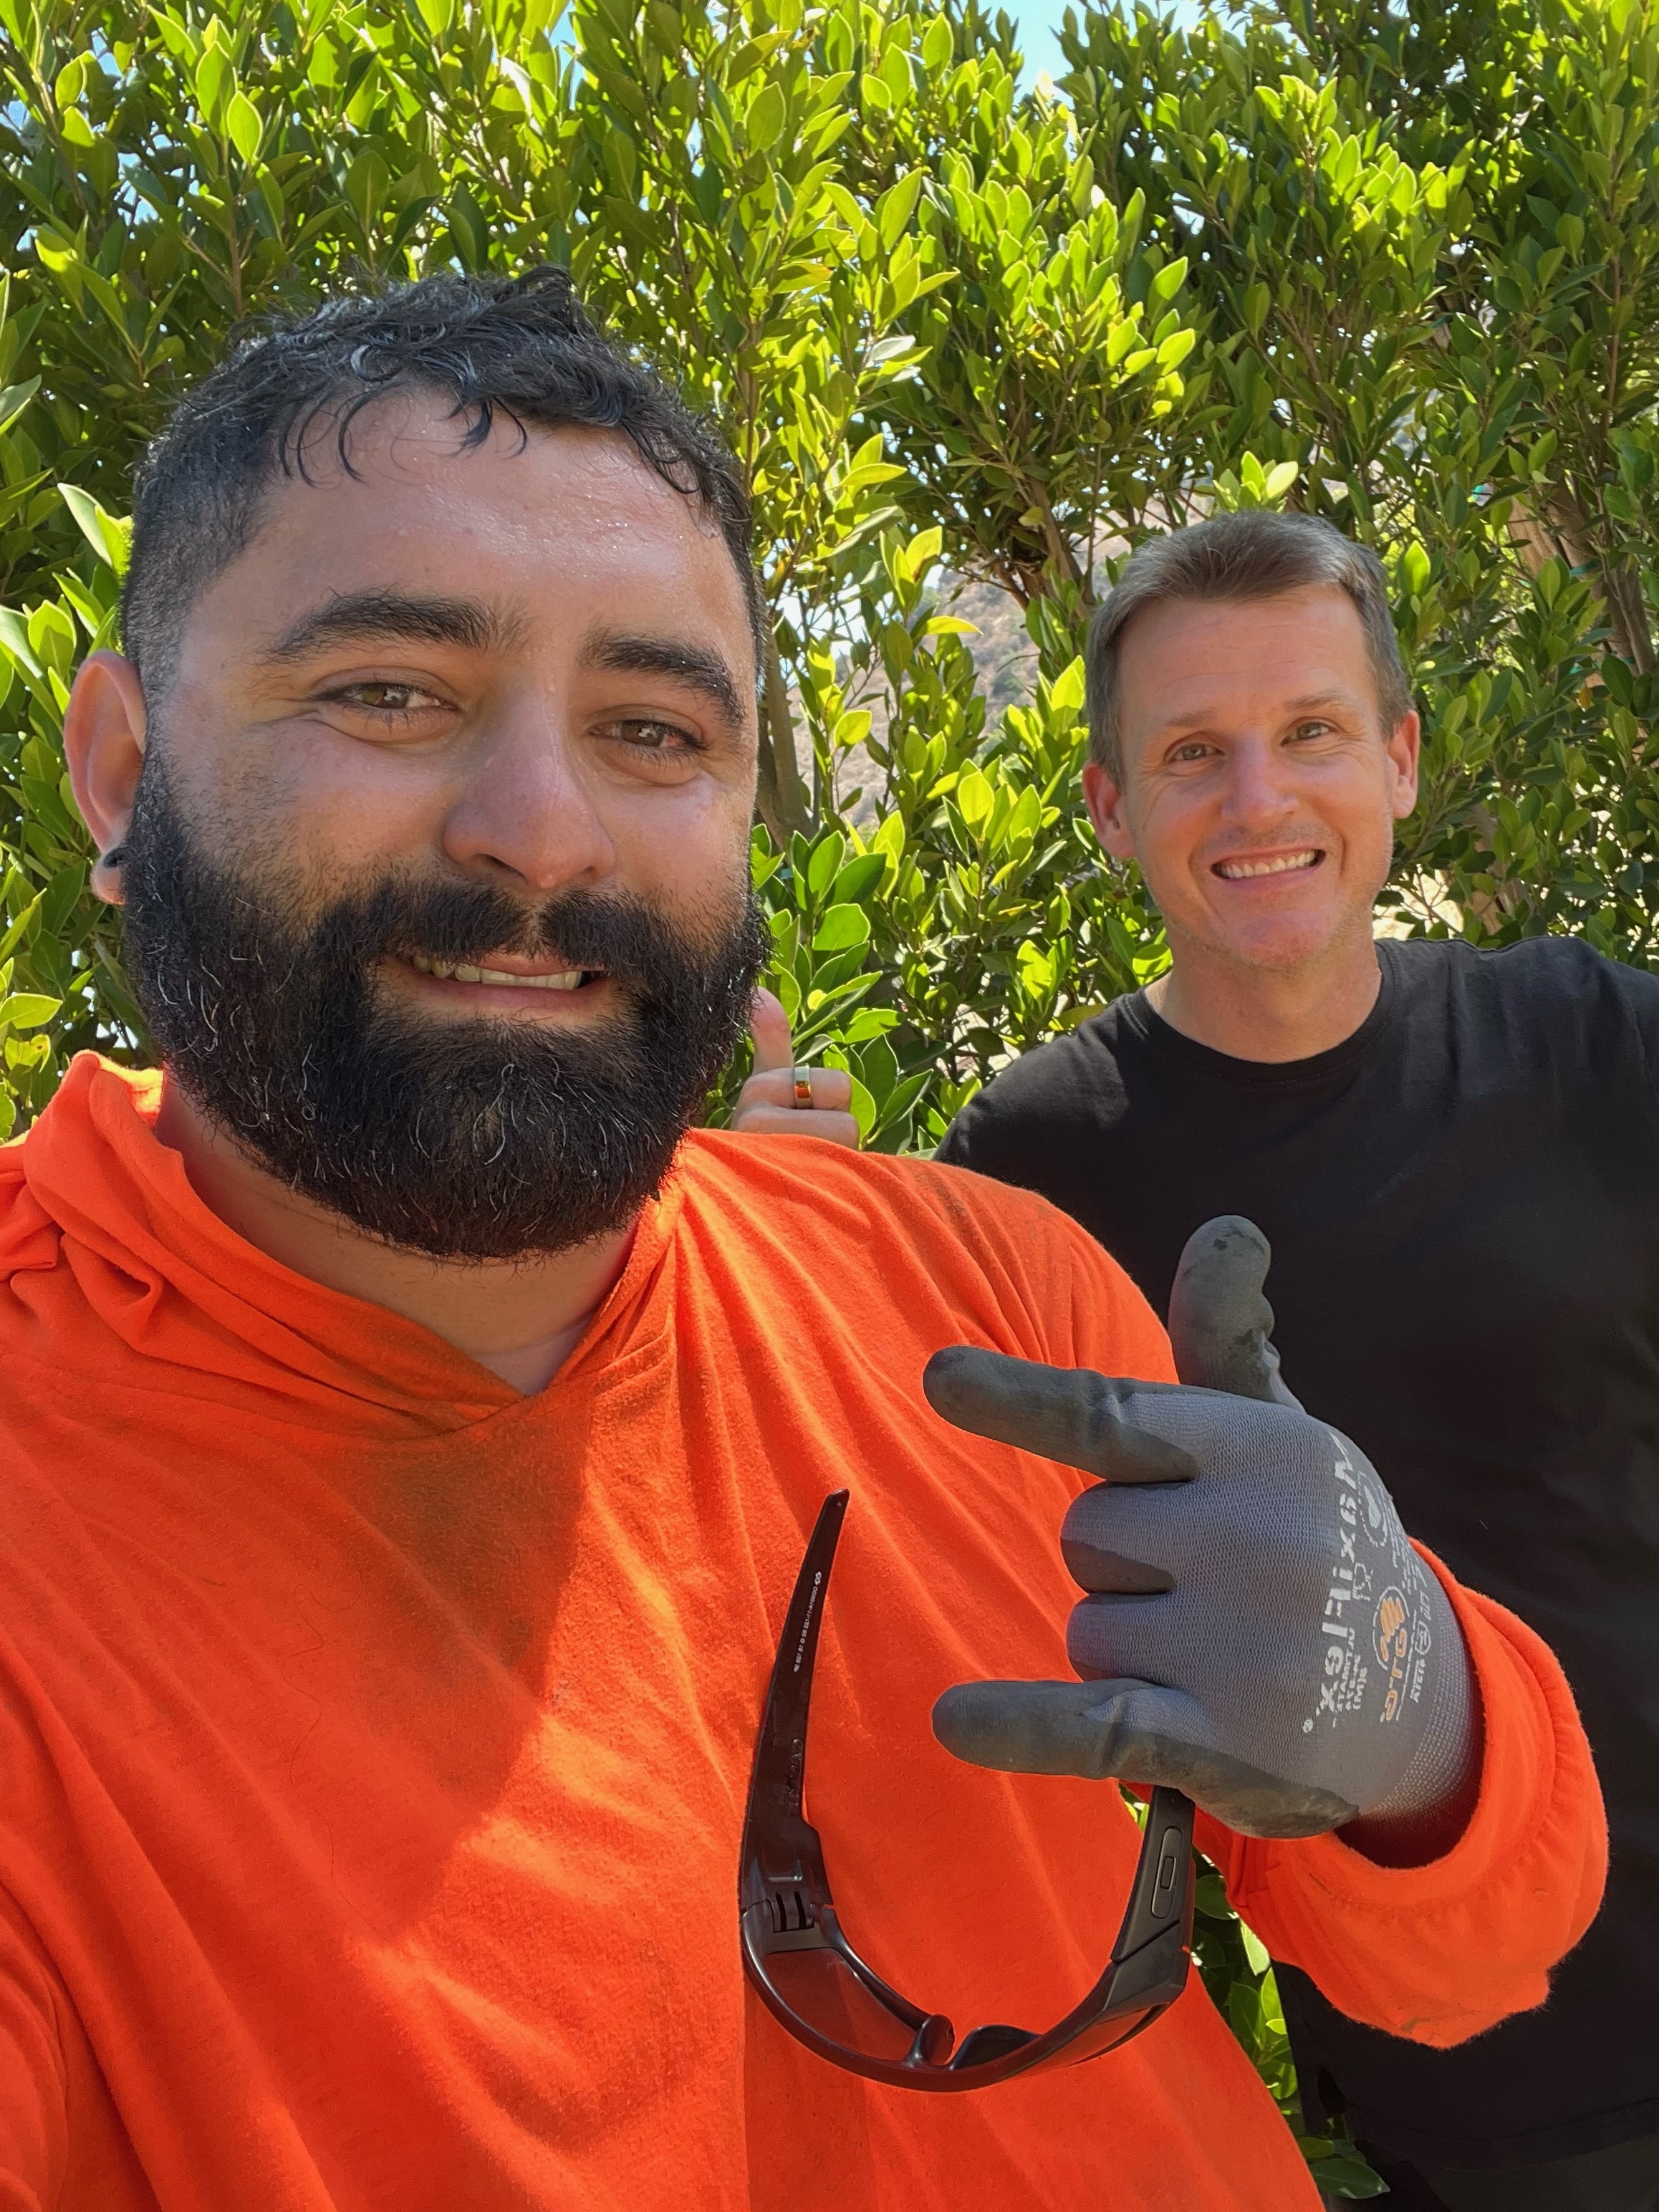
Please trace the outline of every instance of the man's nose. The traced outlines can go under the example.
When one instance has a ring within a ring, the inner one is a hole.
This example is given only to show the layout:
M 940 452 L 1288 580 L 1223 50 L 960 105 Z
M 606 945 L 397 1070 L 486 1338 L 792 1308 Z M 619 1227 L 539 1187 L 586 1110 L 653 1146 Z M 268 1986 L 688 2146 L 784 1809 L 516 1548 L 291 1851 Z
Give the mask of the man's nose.
M 1298 810 L 1292 765 L 1269 737 L 1249 735 L 1229 749 L 1223 803 L 1226 815 L 1241 827 L 1261 828 L 1274 825 Z
M 444 826 L 445 854 L 464 868 L 540 893 L 599 881 L 613 872 L 617 857 L 611 837 L 581 769 L 566 714 L 544 694 L 529 693 L 511 702 L 479 738 L 464 788 L 452 805 Z

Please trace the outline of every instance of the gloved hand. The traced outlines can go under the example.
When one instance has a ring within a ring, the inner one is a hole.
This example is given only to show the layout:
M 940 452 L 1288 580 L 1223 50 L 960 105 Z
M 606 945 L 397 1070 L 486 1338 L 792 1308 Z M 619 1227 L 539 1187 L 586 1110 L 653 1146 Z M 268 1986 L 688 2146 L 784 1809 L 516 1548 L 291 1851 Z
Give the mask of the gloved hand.
M 1197 1231 L 1183 1253 L 1169 1321 L 1181 1386 L 1106 1378 L 956 1346 L 930 1360 L 923 1384 L 933 1408 L 955 1425 L 1103 1477 L 1069 1509 L 1060 1537 L 1066 1564 L 1087 1595 L 1069 1617 L 1066 1649 L 1081 1682 L 980 1682 L 949 1690 L 934 1707 L 935 1734 L 958 1758 L 1005 1771 L 1072 1773 L 1176 1786 L 1227 1826 L 1254 1837 L 1304 1837 L 1356 1822 L 1349 1838 L 1374 1856 L 1403 1864 L 1437 1856 L 1462 1831 L 1479 1774 L 1480 1713 L 1463 1639 L 1442 1587 L 1410 1547 L 1385 1487 L 1357 1446 L 1303 1411 L 1279 1379 L 1263 1283 L 1271 1255 L 1252 1224 L 1225 1217 Z

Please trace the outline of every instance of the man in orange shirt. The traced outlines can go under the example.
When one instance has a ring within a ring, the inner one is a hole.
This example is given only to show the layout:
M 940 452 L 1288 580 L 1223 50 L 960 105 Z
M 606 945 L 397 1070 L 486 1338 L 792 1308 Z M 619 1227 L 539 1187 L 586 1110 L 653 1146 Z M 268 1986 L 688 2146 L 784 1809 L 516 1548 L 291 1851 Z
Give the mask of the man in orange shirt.
M 135 1077 L 84 1058 L 31 1133 L 0 1155 L 0 1299 L 8 1503 L 0 1575 L 0 2205 L 89 2212 L 568 2208 L 1286 2208 L 1315 2201 L 1296 2147 L 1198 1984 L 1123 2049 L 962 2096 L 916 2095 L 809 2051 L 744 1984 L 737 1885 L 745 1797 L 772 1660 L 809 1529 L 831 1491 L 853 1497 L 818 1656 L 809 1798 L 844 1923 L 880 1976 L 960 2020 L 1054 2021 L 1098 1973 L 1139 1844 L 1109 1774 L 1185 1786 L 1240 1910 L 1354 2017 L 1443 2044 L 1541 1999 L 1599 1897 L 1606 1843 L 1589 1759 L 1559 1669 L 1526 1628 L 1419 1559 L 1365 1462 L 1299 1410 L 1176 1387 L 1167 1340 L 1115 1264 L 1043 1202 L 925 1164 L 684 1132 L 745 1013 L 760 952 L 744 879 L 754 761 L 755 596 L 742 492 L 727 459 L 543 276 L 517 287 L 443 277 L 378 301 L 343 301 L 246 347 L 185 403 L 140 476 L 123 657 L 92 656 L 65 721 L 71 769 L 165 1072 Z M 1356 1557 L 1388 1568 L 1375 1665 L 1355 1630 Z M 1194 1327 L 1225 1318 L 1196 1258 Z

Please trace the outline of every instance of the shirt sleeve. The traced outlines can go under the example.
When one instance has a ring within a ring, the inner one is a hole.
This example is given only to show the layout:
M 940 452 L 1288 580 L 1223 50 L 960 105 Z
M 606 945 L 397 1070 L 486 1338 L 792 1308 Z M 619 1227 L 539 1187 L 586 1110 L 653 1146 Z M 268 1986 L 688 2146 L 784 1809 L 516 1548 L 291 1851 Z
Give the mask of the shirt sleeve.
M 956 1115 L 934 1152 L 934 1160 L 943 1164 L 969 1169 L 973 1165 L 964 1111 Z
M 1634 1036 L 1640 1077 L 1650 1104 L 1659 1104 L 1659 977 L 1611 961 L 1601 960 L 1598 971 L 1607 982 Z
M 1303 1969 L 1336 2008 L 1363 2023 L 1435 2048 L 1460 2044 L 1512 2014 L 1537 2008 L 1548 1994 L 1550 1969 L 1577 1942 L 1595 1915 L 1606 1879 L 1607 1849 L 1605 1813 L 1588 1744 L 1565 1674 L 1547 1644 L 1504 1607 L 1462 1589 L 1431 1554 L 1423 1553 L 1446 1588 L 1463 1631 L 1481 1694 L 1486 1735 L 1479 1800 L 1462 1838 L 1442 1858 L 1419 1869 L 1380 1868 L 1332 1835 L 1286 1843 L 1249 1839 L 1200 1814 L 1197 1841 L 1220 1869 L 1231 1903 L 1276 1958 Z
M 933 1157 L 943 1164 L 966 1169 L 1011 1188 L 1049 1193 L 1044 1169 L 1054 1166 L 1057 1111 L 1068 1093 L 1062 1068 L 1056 1065 L 1052 1046 L 1041 1046 L 994 1077 L 960 1109 L 944 1136 Z

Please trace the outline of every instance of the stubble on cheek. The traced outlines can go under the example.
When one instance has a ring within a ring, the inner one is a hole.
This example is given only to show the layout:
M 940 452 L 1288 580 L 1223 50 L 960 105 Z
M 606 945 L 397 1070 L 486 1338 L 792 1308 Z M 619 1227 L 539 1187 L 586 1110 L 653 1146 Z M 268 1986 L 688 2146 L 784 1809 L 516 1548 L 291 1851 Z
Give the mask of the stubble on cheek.
M 298 720 L 255 725 L 221 744 L 194 775 L 177 774 L 169 760 L 169 783 L 204 860 L 234 878 L 245 896 L 260 900 L 266 915 L 286 929 L 307 933 L 337 904 L 419 872 L 418 858 L 388 850 L 385 835 L 391 811 L 357 780 L 319 775 L 309 726 Z

